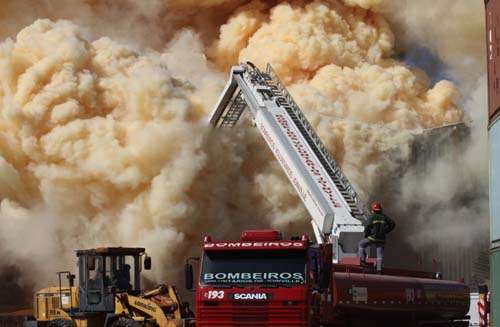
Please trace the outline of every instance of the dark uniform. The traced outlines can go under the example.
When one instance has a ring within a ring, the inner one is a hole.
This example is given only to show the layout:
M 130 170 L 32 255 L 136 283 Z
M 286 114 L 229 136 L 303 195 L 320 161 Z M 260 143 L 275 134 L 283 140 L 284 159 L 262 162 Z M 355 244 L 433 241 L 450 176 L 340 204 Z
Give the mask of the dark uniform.
M 374 212 L 372 216 L 368 220 L 365 226 L 364 239 L 360 241 L 359 245 L 358 254 L 360 258 L 362 263 L 366 262 L 366 247 L 373 245 L 377 248 L 377 271 L 381 271 L 384 254 L 384 247 L 386 238 L 386 234 L 392 231 L 395 227 L 395 222 L 390 218 L 386 215 L 381 212 Z

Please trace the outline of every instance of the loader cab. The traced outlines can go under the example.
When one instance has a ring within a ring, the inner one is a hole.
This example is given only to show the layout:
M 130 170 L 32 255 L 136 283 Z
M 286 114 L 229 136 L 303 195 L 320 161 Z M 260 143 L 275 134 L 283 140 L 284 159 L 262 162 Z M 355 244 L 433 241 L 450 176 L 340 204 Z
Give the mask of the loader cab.
M 151 264 L 151 260 L 146 254 L 144 248 L 124 248 L 118 247 L 114 248 L 108 247 L 77 251 L 80 287 L 79 293 L 80 303 L 80 311 L 91 312 L 110 312 L 114 311 L 115 299 L 115 294 L 120 293 L 128 293 L 134 295 L 138 295 L 141 291 L 141 280 L 140 275 L 144 264 L 145 270 L 150 269 Z

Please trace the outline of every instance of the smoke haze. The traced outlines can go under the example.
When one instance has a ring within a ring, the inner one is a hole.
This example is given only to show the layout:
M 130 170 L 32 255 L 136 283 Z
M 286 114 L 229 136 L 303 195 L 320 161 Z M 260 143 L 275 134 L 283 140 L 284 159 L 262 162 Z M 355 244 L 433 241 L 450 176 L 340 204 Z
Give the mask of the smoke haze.
M 106 245 L 144 246 L 153 257 L 155 265 L 148 279 L 177 282 L 184 258 L 197 252 L 202 235 L 209 233 L 218 238 L 236 237 L 242 229 L 273 226 L 290 232 L 308 232 L 308 214 L 259 134 L 249 123 L 229 131 L 212 131 L 207 125 L 207 118 L 226 81 L 229 66 L 248 59 L 263 68 L 270 61 L 345 172 L 366 199 L 384 199 L 389 212 L 398 213 L 398 241 L 417 251 L 463 237 L 482 238 L 487 230 L 487 171 L 485 133 L 484 29 L 482 1 L 448 1 L 449 7 L 412 1 L 353 0 L 337 1 L 133 1 L 64 1 L 4 1 L 0 13 L 0 156 L 0 268 L 21 270 L 21 275 L 7 274 L 10 282 L 25 288 L 41 287 L 54 280 L 55 271 L 74 269 L 74 249 Z M 412 144 L 423 130 L 464 121 L 471 121 L 471 139 L 463 154 L 438 156 L 424 167 L 412 165 Z M 427 74 L 410 62 L 398 62 L 393 56 L 417 46 L 427 48 L 442 61 L 453 80 L 431 83 Z M 5 283 L 0 275 L 0 293 Z M 468 15 L 467 25 L 459 18 Z M 456 245 L 469 246 L 467 241 Z

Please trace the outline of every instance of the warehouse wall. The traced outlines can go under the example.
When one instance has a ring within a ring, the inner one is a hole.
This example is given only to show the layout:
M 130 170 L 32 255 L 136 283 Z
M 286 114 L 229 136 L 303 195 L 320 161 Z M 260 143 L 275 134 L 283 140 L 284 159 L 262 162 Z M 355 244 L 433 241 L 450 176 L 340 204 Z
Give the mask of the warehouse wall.
M 490 201 L 491 223 L 490 227 L 491 249 L 491 264 L 492 286 L 492 299 L 493 303 L 492 308 L 492 313 L 494 321 L 494 326 L 500 326 L 500 121 L 498 120 L 490 126 L 489 134 L 490 136 Z
M 490 260 L 491 264 L 492 318 L 493 322 L 492 326 L 500 327 L 500 124 L 499 120 L 500 110 L 500 77 L 499 73 L 500 65 L 500 0 L 490 0 L 486 2 L 486 15 L 488 58 L 488 77 L 489 131 L 490 153 L 490 211 L 491 219 L 490 227 L 491 253 Z

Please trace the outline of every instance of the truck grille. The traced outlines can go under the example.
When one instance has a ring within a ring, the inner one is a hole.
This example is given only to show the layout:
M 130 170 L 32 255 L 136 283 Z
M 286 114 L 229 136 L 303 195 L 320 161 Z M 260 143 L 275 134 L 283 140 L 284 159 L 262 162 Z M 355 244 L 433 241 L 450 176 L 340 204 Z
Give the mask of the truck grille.
M 233 326 L 284 326 L 291 327 L 306 326 L 306 318 L 305 309 L 303 305 L 280 306 L 273 306 L 268 303 L 248 303 L 242 302 L 228 305 L 202 305 L 199 309 L 198 326 L 222 326 L 226 327 Z

